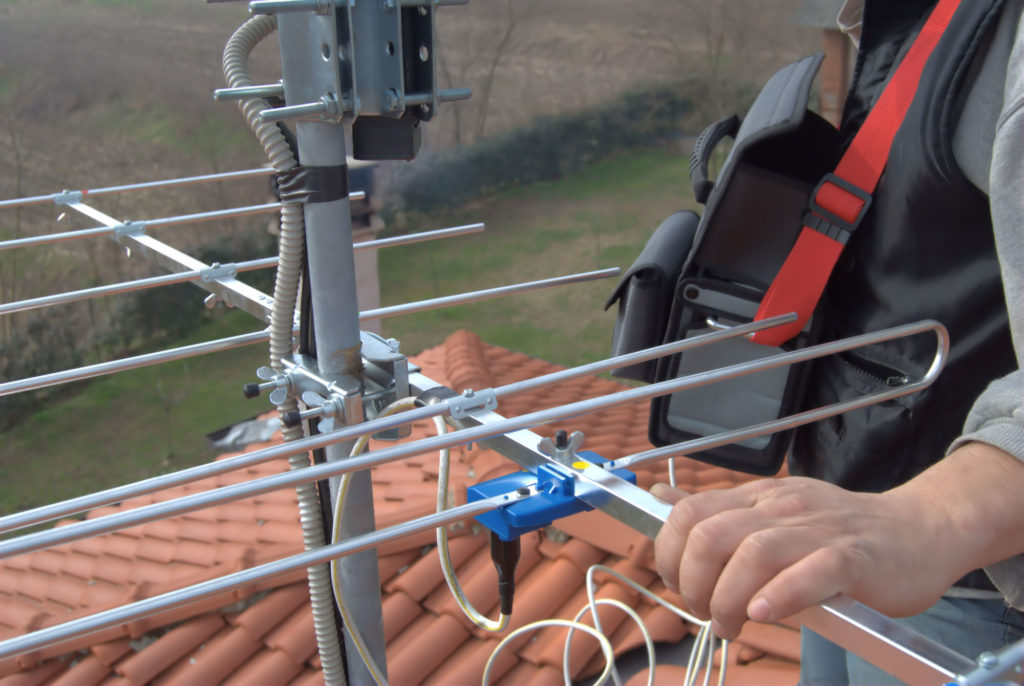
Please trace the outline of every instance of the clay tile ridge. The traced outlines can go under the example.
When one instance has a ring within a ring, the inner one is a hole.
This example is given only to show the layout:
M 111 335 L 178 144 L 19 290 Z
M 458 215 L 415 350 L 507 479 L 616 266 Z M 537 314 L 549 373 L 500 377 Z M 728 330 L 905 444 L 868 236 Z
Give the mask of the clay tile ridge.
M 477 335 L 465 330 L 460 330 L 450 335 L 443 345 L 445 354 L 444 363 L 444 374 L 450 387 L 459 392 L 467 388 L 476 389 L 490 388 L 495 385 L 495 380 L 491 372 L 484 350 L 484 345 Z

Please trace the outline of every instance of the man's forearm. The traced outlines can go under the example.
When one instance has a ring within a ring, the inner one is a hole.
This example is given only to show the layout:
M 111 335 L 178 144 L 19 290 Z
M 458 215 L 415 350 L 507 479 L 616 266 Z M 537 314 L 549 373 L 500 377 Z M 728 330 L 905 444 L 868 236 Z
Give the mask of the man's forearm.
M 948 528 L 944 539 L 949 548 L 935 554 L 961 560 L 962 573 L 1024 553 L 1024 462 L 993 446 L 978 441 L 964 445 L 907 483 L 890 491 L 891 495 L 913 499 L 923 510 L 934 509 Z

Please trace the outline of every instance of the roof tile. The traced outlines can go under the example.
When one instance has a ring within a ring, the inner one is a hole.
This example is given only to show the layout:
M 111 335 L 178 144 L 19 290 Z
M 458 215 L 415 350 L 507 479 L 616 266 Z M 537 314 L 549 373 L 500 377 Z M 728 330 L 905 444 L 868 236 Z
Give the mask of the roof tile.
M 52 575 L 59 574 L 61 566 L 64 561 L 64 555 L 56 550 L 50 549 L 31 554 L 29 562 L 31 570 L 40 571 Z
M 573 539 L 562 545 L 558 546 L 557 558 L 567 560 L 576 565 L 580 572 L 584 574 L 591 566 L 600 562 L 607 555 L 604 551 L 585 542 L 579 539 Z
M 194 651 L 187 659 L 179 661 L 172 669 L 166 671 L 157 679 L 153 681 L 153 686 L 175 686 L 179 684 L 217 684 L 247 661 L 251 656 L 263 648 L 263 644 L 244 629 L 236 627 L 225 627 Z
M 458 620 L 448 615 L 438 617 L 424 615 L 397 638 L 394 649 L 388 660 L 388 673 L 392 683 L 411 686 L 418 684 L 448 658 L 469 636 L 468 630 L 464 628 Z
M 288 686 L 324 686 L 324 679 L 321 671 L 308 668 L 296 677 L 293 681 L 289 682 Z
M 70 660 L 68 656 L 45 661 L 36 667 L 20 672 L 0 677 L 0 686 L 40 686 L 45 683 L 64 668 Z
M 785 658 L 795 662 L 799 662 L 800 656 L 800 632 L 783 626 L 751 622 L 747 622 L 736 639 L 736 643 L 747 645 Z
M 114 669 L 117 673 L 135 683 L 147 683 L 182 657 L 201 645 L 204 641 L 224 626 L 224 621 L 220 614 L 208 614 L 187 622 L 171 630 L 155 641 L 144 650 L 120 662 Z
M 566 599 L 578 589 L 582 583 L 584 576 L 573 563 L 562 559 L 552 561 L 543 559 L 536 566 L 534 572 L 516 589 L 516 603 L 511 620 L 511 629 L 518 628 L 528 623 L 552 616 L 553 612 L 563 605 Z M 517 650 L 515 640 L 512 645 L 512 649 Z
M 275 628 L 264 640 L 265 644 L 271 648 L 287 653 L 297 665 L 304 663 L 316 652 L 317 648 L 312 612 L 296 612 Z
M 287 654 L 278 651 L 264 650 L 245 662 L 240 669 L 223 682 L 223 686 L 251 686 L 255 684 L 286 684 L 300 674 L 304 669 L 302 665 L 294 662 Z
M 538 664 L 547 664 L 561 670 L 566 629 L 559 627 L 550 627 L 542 630 L 536 642 L 520 652 L 522 657 Z M 570 659 L 571 673 L 574 678 L 580 676 L 587 663 L 596 654 L 600 652 L 600 647 L 596 640 L 587 636 L 580 636 L 580 632 L 575 632 L 573 641 L 570 647 Z M 598 606 L 598 612 L 603 633 L 610 636 L 628 617 L 619 609 L 608 606 Z M 597 598 L 615 599 L 630 605 L 636 593 L 619 584 L 609 583 L 599 588 L 596 594 Z M 581 589 L 558 609 L 557 616 L 570 620 L 587 603 L 585 590 Z M 594 624 L 587 614 L 582 619 L 585 623 Z
M 90 652 L 101 660 L 107 665 L 111 665 L 126 654 L 131 651 L 131 643 L 129 639 L 119 639 L 95 644 L 90 647 Z
M 409 565 L 422 556 L 416 551 L 406 551 L 391 554 L 378 556 L 378 572 L 380 581 L 382 586 L 392 579 L 398 574 L 408 569 Z
M 382 603 L 383 620 L 385 641 L 389 642 L 406 628 L 413 620 L 421 615 L 423 609 L 416 601 L 403 591 L 395 590 L 386 596 Z
M 261 638 L 270 631 L 285 617 L 299 607 L 308 602 L 309 595 L 307 586 L 304 582 L 289 585 L 275 590 L 259 602 L 254 604 L 240 614 L 230 620 L 232 624 L 244 628 L 255 638 Z
M 421 601 L 444 581 L 440 566 L 439 556 L 435 547 L 410 566 L 407 571 L 388 585 L 386 589 L 402 591 L 417 601 Z M 478 551 L 482 549 L 487 539 L 482 536 L 460 536 L 449 540 L 449 553 L 454 566 L 459 569 Z
M 470 562 L 457 570 L 459 582 L 468 601 L 482 613 L 488 616 L 495 612 L 498 603 L 497 586 L 497 572 L 491 560 L 489 545 L 483 545 Z M 437 614 L 449 614 L 470 626 L 446 584 L 437 589 L 424 601 L 423 606 Z M 534 536 L 522 536 L 521 541 L 521 550 L 520 559 L 515 572 L 516 579 L 521 580 L 541 558 L 537 548 L 538 538 Z M 481 533 L 479 537 L 489 542 L 489 534 Z
M 14 631 L 3 631 L 4 638 L 40 628 L 48 614 L 40 608 L 38 603 L 24 598 L 14 597 L 6 600 L 3 612 L 3 621 L 5 625 L 16 630 Z
M 90 654 L 79 660 L 71 668 L 59 675 L 47 686 L 95 686 L 111 675 L 111 667 L 95 656 Z
M 61 568 L 61 573 L 76 577 L 82 580 L 91 580 L 94 576 L 94 572 L 97 561 L 97 557 L 90 555 L 86 555 L 79 552 L 69 551 L 65 558 Z
M 497 644 L 497 640 L 492 639 L 487 641 L 479 640 L 466 643 L 454 654 L 425 679 L 425 683 L 443 685 L 475 684 L 480 681 L 486 663 Z M 501 651 L 492 666 L 491 677 L 492 684 L 498 681 L 520 661 L 512 649 Z

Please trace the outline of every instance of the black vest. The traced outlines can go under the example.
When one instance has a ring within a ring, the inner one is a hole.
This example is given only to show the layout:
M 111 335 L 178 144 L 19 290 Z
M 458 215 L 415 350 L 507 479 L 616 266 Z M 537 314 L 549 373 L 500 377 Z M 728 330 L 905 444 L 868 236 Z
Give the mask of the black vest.
M 916 394 L 825 420 L 799 430 L 790 460 L 790 473 L 817 477 L 853 490 L 880 492 L 906 481 L 940 459 L 961 430 L 972 403 L 989 382 L 1015 368 L 987 198 L 964 175 L 953 158 L 952 141 L 972 67 L 984 57 L 983 47 L 999 14 L 1002 0 L 964 0 L 926 65 L 918 92 L 895 139 L 868 213 L 849 242 L 831 278 L 824 297 L 823 340 L 831 340 L 928 318 L 942 322 L 951 334 L 951 352 L 947 366 L 932 387 Z M 861 45 L 841 128 L 846 144 L 852 138 L 920 28 L 936 0 L 867 1 Z M 811 373 L 806 407 L 816 407 L 904 382 L 907 375 L 923 375 L 934 354 L 934 336 L 928 334 L 817 361 Z

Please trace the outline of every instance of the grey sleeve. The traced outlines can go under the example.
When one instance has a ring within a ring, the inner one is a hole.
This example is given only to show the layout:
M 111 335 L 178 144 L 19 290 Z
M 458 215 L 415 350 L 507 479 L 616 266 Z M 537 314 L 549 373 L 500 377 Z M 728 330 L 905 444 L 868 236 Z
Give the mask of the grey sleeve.
M 989 179 L 989 195 L 995 235 L 1018 371 L 993 382 L 977 400 L 966 421 L 963 435 L 952 444 L 951 450 L 966 442 L 977 441 L 991 444 L 1024 461 L 1024 372 L 1020 371 L 1024 357 L 1024 21 L 1017 24 L 1015 41 L 1008 62 L 1002 111 L 997 123 Z M 1009 604 L 1018 609 L 1024 609 L 1024 554 L 985 568 L 986 572 Z

